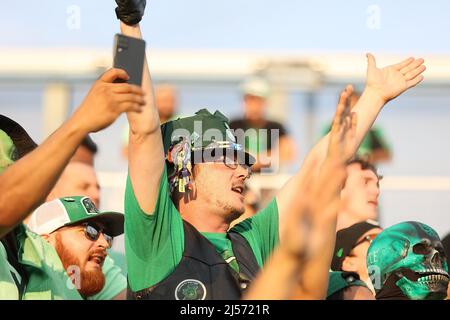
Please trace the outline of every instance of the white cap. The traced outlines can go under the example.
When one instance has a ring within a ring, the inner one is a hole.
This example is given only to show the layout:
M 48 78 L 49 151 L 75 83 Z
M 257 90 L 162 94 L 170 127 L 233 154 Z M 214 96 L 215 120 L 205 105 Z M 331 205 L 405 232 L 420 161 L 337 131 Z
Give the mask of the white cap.
M 99 212 L 90 198 L 83 196 L 75 196 L 71 197 L 66 197 L 47 202 L 38 207 L 30 216 L 27 226 L 34 232 L 40 235 L 49 234 L 62 227 L 93 221 L 101 222 L 109 235 L 113 236 L 117 236 L 123 233 L 124 223 L 124 215 L 117 212 Z
M 256 78 L 251 78 L 246 81 L 241 85 L 241 89 L 244 95 L 250 95 L 259 97 L 264 98 L 268 98 L 270 91 L 268 83 L 264 79 L 254 77 Z
M 52 201 L 44 203 L 39 207 L 31 214 L 27 224 L 30 230 L 40 235 L 47 234 L 51 233 L 57 229 L 71 222 L 70 218 L 64 206 L 60 200 L 58 199 Z

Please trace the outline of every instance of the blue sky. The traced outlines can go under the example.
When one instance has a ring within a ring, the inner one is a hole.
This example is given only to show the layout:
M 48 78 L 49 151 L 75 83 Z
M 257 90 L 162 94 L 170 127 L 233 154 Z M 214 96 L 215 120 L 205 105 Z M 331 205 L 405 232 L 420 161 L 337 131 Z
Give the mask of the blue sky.
M 450 0 L 421 1 L 417 0 L 376 1 L 358 0 L 346 0 L 342 1 L 326 0 L 305 1 L 295 0 L 149 0 L 143 27 L 148 46 L 153 48 L 226 49 L 242 49 L 278 51 L 316 50 L 327 51 L 370 51 L 421 53 L 450 53 L 450 46 L 447 36 L 450 26 Z M 114 12 L 115 2 L 111 0 L 63 0 L 13 1 L 0 0 L 1 8 L 7 8 L 8 14 L 1 15 L 0 47 L 111 47 L 113 34 L 118 30 Z M 71 6 L 76 6 L 75 12 L 79 10 L 79 28 L 68 28 L 69 24 L 77 14 L 72 11 L 68 13 Z

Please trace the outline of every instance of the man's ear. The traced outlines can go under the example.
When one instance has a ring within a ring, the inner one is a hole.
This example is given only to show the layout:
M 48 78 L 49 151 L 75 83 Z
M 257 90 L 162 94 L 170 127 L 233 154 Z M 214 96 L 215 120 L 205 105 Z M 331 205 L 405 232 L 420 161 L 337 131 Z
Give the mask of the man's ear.
M 356 260 L 354 257 L 346 256 L 343 261 L 342 265 L 342 269 L 343 271 L 356 272 L 358 271 Z

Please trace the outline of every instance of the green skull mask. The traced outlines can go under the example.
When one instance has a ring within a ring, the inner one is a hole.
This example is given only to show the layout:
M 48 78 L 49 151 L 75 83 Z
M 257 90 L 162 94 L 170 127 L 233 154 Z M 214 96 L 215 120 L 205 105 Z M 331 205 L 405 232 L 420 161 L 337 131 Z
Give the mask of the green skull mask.
M 369 247 L 367 257 L 367 264 L 368 270 L 377 293 L 381 290 L 390 276 L 394 276 L 399 279 L 394 283 L 403 293 L 408 299 L 419 300 L 445 299 L 449 280 L 448 268 L 444 251 L 443 246 L 437 233 L 430 227 L 424 224 L 417 222 L 403 222 L 386 229 L 377 236 Z

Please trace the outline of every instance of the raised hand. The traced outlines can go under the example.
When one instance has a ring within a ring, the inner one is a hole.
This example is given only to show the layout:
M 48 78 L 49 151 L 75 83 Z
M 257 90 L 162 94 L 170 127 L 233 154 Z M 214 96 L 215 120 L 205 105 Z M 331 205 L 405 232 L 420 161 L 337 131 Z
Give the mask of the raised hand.
M 368 60 L 367 77 L 367 87 L 377 92 L 385 104 L 410 88 L 415 86 L 423 80 L 424 78 L 422 74 L 427 68 L 423 65 L 424 61 L 422 58 L 416 59 L 411 57 L 399 63 L 379 69 L 376 65 L 375 57 L 369 53 L 367 55 Z
M 124 112 L 141 112 L 142 107 L 145 103 L 143 90 L 139 86 L 131 85 L 127 83 L 112 83 L 117 79 L 128 80 L 128 75 L 124 70 L 113 68 L 104 73 L 93 85 L 80 106 L 76 111 L 74 115 L 80 127 L 88 132 L 96 132 L 110 125 Z
M 118 6 L 115 10 L 116 10 L 116 17 L 126 24 L 131 26 L 139 23 L 143 17 L 146 5 L 146 0 L 115 0 Z
M 328 149 L 327 159 L 335 159 L 339 161 L 344 162 L 351 158 L 356 147 L 356 134 L 357 116 L 355 112 L 351 112 L 350 103 L 350 98 L 353 92 L 353 87 L 349 84 L 342 92 L 340 96 L 335 115 L 333 119 L 332 127 L 330 133 L 330 137 Z
M 333 158 L 325 162 L 321 169 L 319 176 L 315 176 L 313 172 L 306 173 L 303 183 L 299 191 L 300 196 L 298 206 L 294 211 L 290 212 L 286 220 L 286 225 L 281 236 L 283 240 L 280 243 L 280 249 L 306 262 L 315 254 L 320 253 L 317 249 L 321 247 L 325 238 L 324 235 L 332 222 L 336 218 L 341 202 L 339 194 L 346 177 L 346 171 L 344 163 L 339 158 Z

